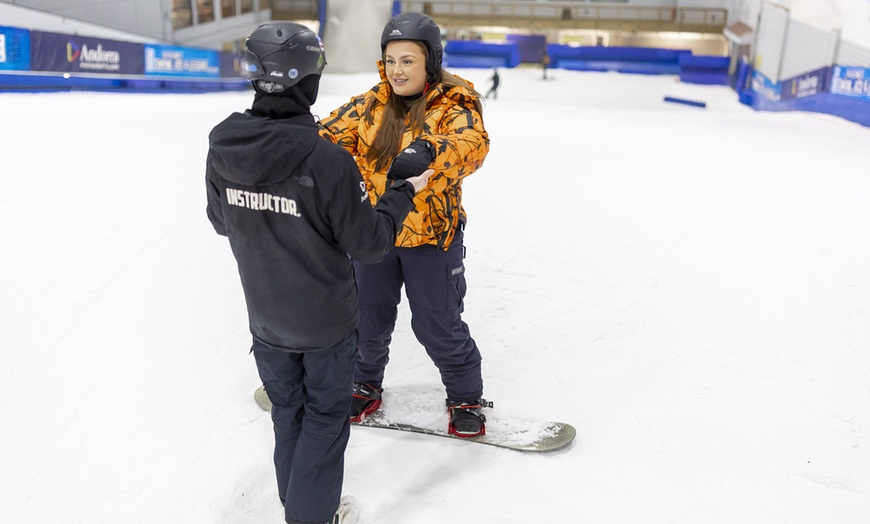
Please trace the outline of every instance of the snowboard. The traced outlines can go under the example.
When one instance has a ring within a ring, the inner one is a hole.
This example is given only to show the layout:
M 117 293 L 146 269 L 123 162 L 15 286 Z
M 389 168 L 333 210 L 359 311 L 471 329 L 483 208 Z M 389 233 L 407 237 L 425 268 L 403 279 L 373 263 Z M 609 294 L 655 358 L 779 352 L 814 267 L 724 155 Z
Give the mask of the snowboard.
M 528 452 L 549 452 L 567 448 L 576 438 L 576 429 L 569 424 L 525 417 L 497 411 L 492 408 L 484 408 L 483 412 L 487 418 L 485 435 L 467 438 L 449 434 L 447 430 L 447 412 L 443 399 L 443 392 L 436 388 L 426 392 L 415 389 L 392 388 L 384 391 L 381 408 L 361 422 L 352 426 L 387 429 L 422 434 Z M 272 405 L 264 389 L 261 385 L 255 392 L 255 401 L 263 409 L 271 412 Z

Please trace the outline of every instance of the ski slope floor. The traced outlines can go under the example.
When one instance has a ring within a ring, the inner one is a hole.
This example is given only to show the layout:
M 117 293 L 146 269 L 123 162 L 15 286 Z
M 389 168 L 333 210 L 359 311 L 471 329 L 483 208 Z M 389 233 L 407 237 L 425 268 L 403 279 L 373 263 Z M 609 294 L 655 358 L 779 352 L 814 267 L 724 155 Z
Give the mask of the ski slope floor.
M 497 523 L 684 524 L 820 523 L 867 524 L 870 515 L 870 130 L 834 117 L 802 113 L 757 113 L 742 105 L 729 87 L 681 85 L 674 78 L 556 71 L 544 82 L 538 69 L 501 70 L 502 89 L 484 108 L 493 148 L 483 168 L 464 182 L 468 284 L 465 318 L 484 354 L 485 395 L 502 411 L 572 423 L 579 430 L 575 445 L 556 454 L 526 454 L 430 437 L 355 427 L 347 453 L 345 492 L 359 502 L 363 524 Z M 169 95 L 0 93 L 0 341 L 0 523 L 281 523 L 271 463 L 272 423 L 251 398 L 257 381 L 238 276 L 226 239 L 215 235 L 205 215 L 204 170 L 208 131 L 231 112 L 250 108 L 251 94 Z M 442 396 L 437 371 L 413 338 L 403 305 L 385 386 Z M 323 115 L 376 82 L 373 75 L 325 76 L 315 112 Z M 456 70 L 486 92 L 490 70 Z M 706 110 L 662 102 L 664 95 L 706 101 Z

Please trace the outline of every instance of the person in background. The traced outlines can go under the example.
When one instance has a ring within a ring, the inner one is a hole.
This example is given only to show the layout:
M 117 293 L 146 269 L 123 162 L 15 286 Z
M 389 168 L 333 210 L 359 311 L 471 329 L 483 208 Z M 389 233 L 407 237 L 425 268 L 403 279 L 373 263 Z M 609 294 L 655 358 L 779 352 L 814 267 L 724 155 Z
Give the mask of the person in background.
M 373 209 L 355 161 L 343 148 L 322 139 L 309 107 L 316 101 L 326 57 L 318 36 L 305 26 L 291 22 L 272 22 L 259 26 L 246 40 L 246 73 L 256 91 L 251 110 L 232 114 L 210 132 L 206 172 L 207 214 L 217 233 L 227 236 L 237 263 L 247 307 L 254 357 L 262 383 L 273 405 L 271 413 L 275 436 L 274 461 L 279 492 L 287 523 L 350 524 L 358 518 L 350 500 L 341 500 L 345 450 L 348 442 L 353 370 L 357 352 L 357 296 L 350 256 L 363 263 L 379 262 L 393 246 L 407 214 L 413 209 L 415 192 L 424 188 L 432 172 L 424 167 L 387 188 Z
M 486 93 L 485 98 L 489 99 L 491 94 L 493 99 L 497 99 L 497 91 L 499 87 L 500 83 L 500 77 L 497 69 L 493 69 L 493 74 L 491 78 L 492 85 L 488 92 Z
M 352 420 L 357 423 L 380 407 L 385 371 L 403 285 L 409 302 L 413 332 L 437 367 L 447 394 L 448 432 L 465 438 L 486 433 L 480 351 L 461 315 L 466 291 L 463 233 L 466 217 L 462 204 L 462 181 L 481 167 L 489 149 L 489 139 L 482 120 L 481 96 L 468 82 L 442 69 L 441 30 L 430 17 L 419 13 L 403 13 L 392 18 L 383 29 L 381 40 L 382 61 L 377 64 L 382 80 L 366 92 L 353 98 L 321 121 L 323 135 L 353 154 L 366 182 L 372 202 L 380 202 L 394 184 L 427 168 L 436 170 L 425 189 L 414 197 L 415 208 L 405 220 L 394 250 L 373 266 L 362 260 L 353 260 L 359 294 L 359 355 L 354 376 Z

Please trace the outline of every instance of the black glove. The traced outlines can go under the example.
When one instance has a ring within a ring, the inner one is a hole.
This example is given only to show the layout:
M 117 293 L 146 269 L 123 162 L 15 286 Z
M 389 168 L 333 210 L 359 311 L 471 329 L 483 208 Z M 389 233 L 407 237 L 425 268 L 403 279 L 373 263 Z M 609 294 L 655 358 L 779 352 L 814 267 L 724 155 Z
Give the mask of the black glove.
M 418 138 L 407 147 L 400 152 L 393 161 L 387 173 L 387 178 L 393 180 L 401 180 L 420 175 L 427 170 L 435 155 L 434 147 L 430 142 Z

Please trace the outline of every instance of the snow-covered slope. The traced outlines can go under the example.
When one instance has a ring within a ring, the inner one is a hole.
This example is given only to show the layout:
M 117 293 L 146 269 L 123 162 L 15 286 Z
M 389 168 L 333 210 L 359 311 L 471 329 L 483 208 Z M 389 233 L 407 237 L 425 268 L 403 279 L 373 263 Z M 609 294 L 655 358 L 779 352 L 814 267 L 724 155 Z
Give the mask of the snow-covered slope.
M 483 351 L 486 396 L 503 409 L 572 423 L 579 431 L 575 446 L 552 455 L 528 455 L 468 443 L 355 427 L 347 454 L 345 493 L 355 497 L 367 524 L 440 524 L 461 521 L 504 524 L 559 522 L 599 524 L 867 523 L 870 519 L 870 181 L 870 130 L 831 116 L 796 113 L 754 113 L 727 88 L 681 85 L 672 78 L 555 71 L 546 83 L 536 69 L 503 70 L 500 98 L 485 105 L 493 146 L 484 168 L 465 182 L 468 293 L 465 317 Z M 271 468 L 271 423 L 251 398 L 257 382 L 238 277 L 228 244 L 213 232 L 206 218 L 203 174 L 207 132 L 230 112 L 250 107 L 250 94 L 130 95 L 74 93 L 0 95 L 0 334 L 0 523 L 269 523 L 282 521 Z M 440 395 L 438 373 L 410 334 L 407 310 L 402 310 L 385 387 Z M 317 110 L 323 114 L 375 82 L 374 76 L 325 76 Z M 664 94 L 707 101 L 707 110 L 661 102 Z M 458 71 L 486 90 L 489 70 Z

